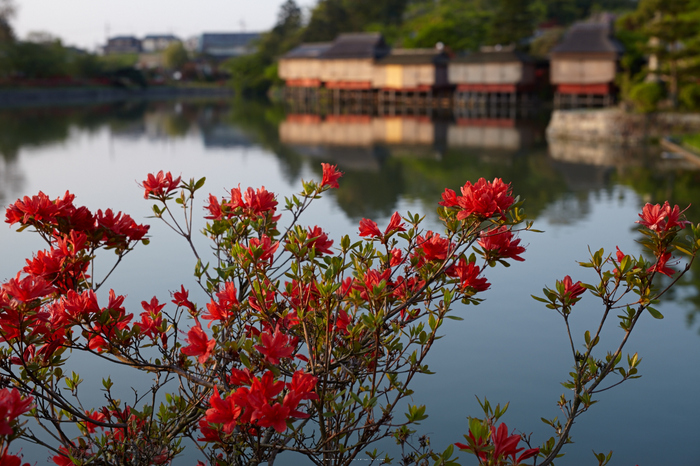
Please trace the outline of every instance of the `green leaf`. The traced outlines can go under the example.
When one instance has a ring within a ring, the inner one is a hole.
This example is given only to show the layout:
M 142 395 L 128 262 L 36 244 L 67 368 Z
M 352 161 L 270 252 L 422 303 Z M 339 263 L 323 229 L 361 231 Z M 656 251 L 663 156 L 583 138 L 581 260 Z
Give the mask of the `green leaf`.
M 651 307 L 647 307 L 647 309 L 652 316 L 653 317 L 656 319 L 662 319 L 665 317 L 659 311 Z

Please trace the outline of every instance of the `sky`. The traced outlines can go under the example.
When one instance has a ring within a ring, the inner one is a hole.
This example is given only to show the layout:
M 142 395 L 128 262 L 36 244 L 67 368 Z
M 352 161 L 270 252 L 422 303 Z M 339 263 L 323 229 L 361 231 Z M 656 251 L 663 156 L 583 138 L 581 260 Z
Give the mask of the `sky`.
M 140 38 L 150 34 L 172 34 L 184 39 L 206 32 L 256 32 L 268 30 L 275 25 L 280 6 L 285 0 L 45 0 L 13 0 L 18 12 L 11 23 L 19 38 L 25 38 L 29 32 L 47 32 L 62 39 L 65 45 L 72 45 L 94 50 L 105 43 L 107 36 L 134 35 Z M 315 4 L 316 0 L 295 0 L 306 12 Z

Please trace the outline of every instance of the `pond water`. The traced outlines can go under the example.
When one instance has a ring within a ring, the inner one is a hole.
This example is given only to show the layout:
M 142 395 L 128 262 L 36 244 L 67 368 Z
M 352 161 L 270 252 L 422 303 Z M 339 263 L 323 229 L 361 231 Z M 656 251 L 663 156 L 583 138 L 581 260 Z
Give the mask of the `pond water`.
M 150 207 L 137 183 L 152 171 L 167 170 L 186 178 L 207 176 L 207 189 L 219 197 L 236 185 L 266 188 L 284 197 L 300 190 L 300 180 L 321 179 L 321 162 L 336 163 L 345 174 L 339 187 L 310 209 L 306 224 L 322 224 L 335 238 L 350 232 L 357 236 L 359 219 L 366 217 L 385 225 L 393 211 L 426 213 L 429 227 L 437 228 L 436 205 L 444 188 L 457 189 L 470 179 L 502 177 L 525 202 L 526 213 L 544 233 L 520 235 L 527 248 L 524 262 L 487 271 L 492 287 L 481 296 L 487 300 L 479 306 L 462 306 L 455 312 L 466 320 L 447 324 L 427 363 L 436 374 L 416 379 L 414 403 L 427 405 L 429 418 L 419 426 L 419 433 L 429 435 L 437 451 L 458 440 L 468 431 L 466 416 L 481 414 L 475 396 L 511 406 L 503 421 L 520 432 L 532 433 L 533 444 L 539 444 L 553 433 L 539 418 L 559 415 L 556 403 L 572 363 L 562 319 L 530 297 L 569 273 L 575 280 L 594 281 L 594 277 L 575 262 L 588 259 L 588 246 L 640 254 L 634 221 L 645 202 L 694 203 L 687 213 L 690 219 L 700 221 L 700 174 L 673 160 L 659 159 L 654 149 L 618 150 L 602 147 L 545 143 L 546 119 L 460 118 L 433 120 L 422 117 L 317 116 L 288 114 L 283 109 L 254 103 L 180 101 L 176 102 L 125 103 L 95 107 L 17 109 L 0 111 L 0 205 L 4 208 L 17 198 L 43 191 L 53 198 L 70 189 L 78 203 L 93 209 L 112 207 L 151 225 L 151 244 L 128 256 L 107 283 L 126 298 L 127 310 L 139 313 L 141 301 L 157 295 L 163 301 L 182 284 L 194 290 L 193 260 L 186 244 L 149 216 Z M 700 269 L 696 267 L 661 307 L 663 321 L 644 316 L 625 349 L 642 357 L 641 377 L 600 395 L 598 404 L 580 418 L 571 433 L 575 443 L 565 447 L 561 465 L 596 464 L 591 452 L 614 452 L 612 465 L 700 465 L 700 429 L 695 418 L 700 412 L 700 337 L 696 318 L 699 309 Z M 38 236 L 0 227 L 0 280 L 14 276 L 33 252 L 43 247 Z M 101 405 L 100 377 L 110 374 L 121 388 L 150 382 L 125 369 L 108 367 L 89 358 L 78 362 L 86 385 L 80 389 L 87 404 Z M 578 343 L 601 310 L 590 296 L 576 306 L 572 321 Z M 23 444 L 24 460 L 46 465 L 48 452 Z M 603 337 L 610 347 L 622 332 L 612 324 Z M 191 448 L 174 464 L 194 464 L 197 455 Z M 110 256 L 99 257 L 98 270 L 108 270 Z M 396 447 L 389 441 L 379 447 L 397 457 Z M 462 464 L 477 464 L 472 456 L 460 454 Z

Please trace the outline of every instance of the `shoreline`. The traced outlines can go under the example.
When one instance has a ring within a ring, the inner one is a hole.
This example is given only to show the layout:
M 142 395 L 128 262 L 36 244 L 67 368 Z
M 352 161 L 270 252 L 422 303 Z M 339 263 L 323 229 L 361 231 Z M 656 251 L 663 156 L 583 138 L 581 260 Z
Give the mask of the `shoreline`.
M 0 108 L 86 104 L 95 104 L 125 100 L 150 100 L 167 99 L 181 97 L 228 97 L 233 95 L 233 89 L 229 87 L 190 87 L 162 86 L 142 89 L 123 89 L 104 87 L 78 88 L 40 89 L 0 89 Z

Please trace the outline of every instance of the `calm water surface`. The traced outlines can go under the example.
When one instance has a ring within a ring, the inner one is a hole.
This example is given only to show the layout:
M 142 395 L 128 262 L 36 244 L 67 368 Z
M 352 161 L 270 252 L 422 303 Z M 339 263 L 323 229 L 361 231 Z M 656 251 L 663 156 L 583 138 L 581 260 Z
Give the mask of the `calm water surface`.
M 165 169 L 186 178 L 207 176 L 207 189 L 219 197 L 232 187 L 262 186 L 283 196 L 299 191 L 301 179 L 320 179 L 320 162 L 334 162 L 346 173 L 340 186 L 311 209 L 305 223 L 321 224 L 335 236 L 356 231 L 359 219 L 369 216 L 384 225 L 395 210 L 427 213 L 428 227 L 437 228 L 435 208 L 445 187 L 456 189 L 470 179 L 503 177 L 524 200 L 527 213 L 544 233 L 521 236 L 528 246 L 525 262 L 487 271 L 492 285 L 482 306 L 457 308 L 456 313 L 466 319 L 444 327 L 445 337 L 437 343 L 428 362 L 435 375 L 420 377 L 414 385 L 414 403 L 428 405 L 429 418 L 419 427 L 440 451 L 467 432 L 467 415 L 480 415 L 475 395 L 512 406 L 502 421 L 531 435 L 537 445 L 552 434 L 539 418 L 557 416 L 556 402 L 572 363 L 561 318 L 529 297 L 568 273 L 576 280 L 595 280 L 575 262 L 588 258 L 588 246 L 638 254 L 634 224 L 643 203 L 669 200 L 684 205 L 695 203 L 688 212 L 690 219 L 700 220 L 700 175 L 676 161 L 658 160 L 653 150 L 624 151 L 593 147 L 545 145 L 543 121 L 484 118 L 431 121 L 424 118 L 320 118 L 287 114 L 279 108 L 221 102 L 169 102 L 165 103 L 133 103 L 85 108 L 29 109 L 0 112 L 0 204 L 3 208 L 19 197 L 43 191 L 54 198 L 69 189 L 79 202 L 94 210 L 109 207 L 127 212 L 138 221 L 151 223 L 151 244 L 128 257 L 110 279 L 109 286 L 127 297 L 127 310 L 140 312 L 140 302 L 156 295 L 163 301 L 182 284 L 194 290 L 193 263 L 188 247 L 163 226 L 149 218 L 150 207 L 137 184 L 147 173 Z M 600 395 L 600 402 L 580 418 L 572 432 L 574 444 L 566 447 L 562 465 L 596 464 L 590 450 L 614 452 L 612 465 L 700 465 L 699 427 L 700 337 L 696 320 L 700 271 L 696 268 L 661 308 L 665 320 L 642 319 L 626 349 L 643 357 L 640 369 L 643 377 Z M 150 377 L 135 377 L 132 371 L 108 367 L 89 359 L 77 361 L 86 384 L 80 390 L 86 404 L 101 405 L 100 377 L 110 374 L 128 397 L 129 385 L 147 386 Z M 6 226 L 0 229 L 0 280 L 9 279 L 42 244 L 33 234 L 18 234 Z M 572 320 L 576 339 L 592 326 L 600 309 L 591 297 L 577 304 Z M 24 445 L 25 459 L 45 465 L 47 452 Z M 192 449 L 175 464 L 194 464 L 196 456 Z M 107 270 L 111 256 L 99 257 L 97 270 Z M 622 331 L 611 327 L 603 337 L 615 341 Z M 396 449 L 389 441 L 380 447 L 397 457 Z M 475 464 L 473 457 L 462 454 L 463 464 Z

